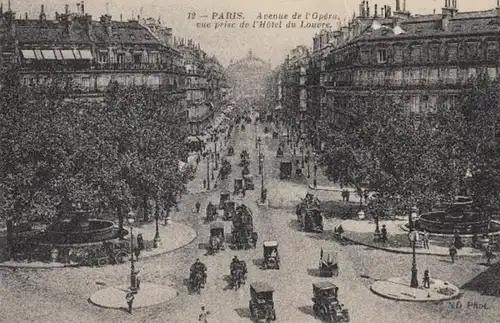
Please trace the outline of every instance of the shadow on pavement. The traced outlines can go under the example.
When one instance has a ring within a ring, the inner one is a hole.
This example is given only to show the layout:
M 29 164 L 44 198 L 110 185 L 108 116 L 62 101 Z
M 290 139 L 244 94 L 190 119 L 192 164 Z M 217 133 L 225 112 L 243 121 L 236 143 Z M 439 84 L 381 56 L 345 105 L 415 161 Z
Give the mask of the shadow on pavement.
M 302 306 L 298 307 L 299 310 L 300 311 L 305 314 L 310 316 L 314 316 L 314 312 L 313 311 L 312 306 Z
M 245 318 L 252 319 L 251 313 L 249 309 L 247 308 L 238 308 L 234 310 L 241 318 Z
M 289 220 L 288 227 L 291 229 L 295 231 L 300 231 L 299 224 L 297 219 L 292 219 L 290 222 Z
M 321 233 L 312 233 L 307 235 L 309 238 L 317 240 L 322 240 L 331 241 L 336 240 L 334 236 L 334 231 L 332 230 L 325 230 Z
M 320 270 L 317 268 L 308 268 L 307 271 L 308 275 L 315 277 L 321 277 Z
M 468 282 L 461 286 L 460 289 L 477 292 L 482 295 L 500 297 L 500 280 L 497 278 L 500 277 L 500 263 L 495 263 L 490 267 L 483 272 L 476 276 Z

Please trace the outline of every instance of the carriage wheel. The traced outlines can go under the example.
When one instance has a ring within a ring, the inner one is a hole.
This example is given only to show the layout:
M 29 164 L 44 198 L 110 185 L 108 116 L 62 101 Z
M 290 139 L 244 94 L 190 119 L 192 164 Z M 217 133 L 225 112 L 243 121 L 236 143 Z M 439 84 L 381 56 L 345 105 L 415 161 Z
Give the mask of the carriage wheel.
M 119 252 L 118 252 L 114 259 L 116 264 L 122 264 L 126 262 L 129 257 L 129 254 L 127 252 L 121 251 Z
M 97 266 L 100 267 L 104 266 L 108 264 L 108 260 L 107 257 L 102 257 L 97 259 Z

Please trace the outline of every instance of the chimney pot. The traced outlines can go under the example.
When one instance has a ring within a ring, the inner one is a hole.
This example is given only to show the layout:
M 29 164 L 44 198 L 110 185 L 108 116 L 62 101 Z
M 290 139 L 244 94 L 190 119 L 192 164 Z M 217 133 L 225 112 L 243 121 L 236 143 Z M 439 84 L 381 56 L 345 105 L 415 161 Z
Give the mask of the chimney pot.
M 378 11 L 377 4 L 375 4 L 374 7 L 374 17 L 377 17 Z
M 84 5 L 84 1 L 81 1 L 81 11 L 82 15 L 85 14 Z
M 396 0 L 396 11 L 399 12 L 400 10 L 400 0 Z M 446 1 L 448 0 L 444 0 Z
M 65 7 L 65 14 L 68 15 L 69 13 L 69 5 L 66 4 Z
M 25 12 L 25 20 L 28 20 L 28 14 L 29 13 Z

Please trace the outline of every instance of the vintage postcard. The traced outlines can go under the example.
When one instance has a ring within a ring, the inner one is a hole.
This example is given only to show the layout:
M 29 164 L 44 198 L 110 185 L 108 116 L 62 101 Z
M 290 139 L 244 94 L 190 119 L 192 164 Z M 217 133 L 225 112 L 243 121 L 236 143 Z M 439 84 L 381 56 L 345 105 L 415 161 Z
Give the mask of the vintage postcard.
M 500 0 L 389 0 L 382 2 L 359 0 L 165 0 L 161 1 L 131 0 L 5 0 L 0 5 L 0 280 L 1 323 L 193 323 L 283 322 L 424 323 L 499 322 L 500 313 L 500 90 Z

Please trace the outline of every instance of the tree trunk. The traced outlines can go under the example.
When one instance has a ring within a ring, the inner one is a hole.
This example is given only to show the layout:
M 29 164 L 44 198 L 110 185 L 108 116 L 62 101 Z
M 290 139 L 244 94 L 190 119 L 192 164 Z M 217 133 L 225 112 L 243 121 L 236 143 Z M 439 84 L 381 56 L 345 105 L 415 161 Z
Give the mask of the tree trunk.
M 7 243 L 5 251 L 4 249 L 6 256 L 7 260 L 10 260 L 10 255 L 13 248 L 14 236 L 14 227 L 12 218 L 9 217 L 6 222 L 7 230 Z
M 155 200 L 155 219 L 159 219 L 160 217 L 160 213 L 161 211 L 159 198 L 157 197 Z
M 122 207 L 119 205 L 117 205 L 116 209 L 118 217 L 119 234 L 118 235 L 119 239 L 123 239 L 124 225 L 124 216 L 122 211 Z
M 149 221 L 148 206 L 148 197 L 149 196 L 145 195 L 143 197 L 143 218 L 144 222 L 148 222 Z

